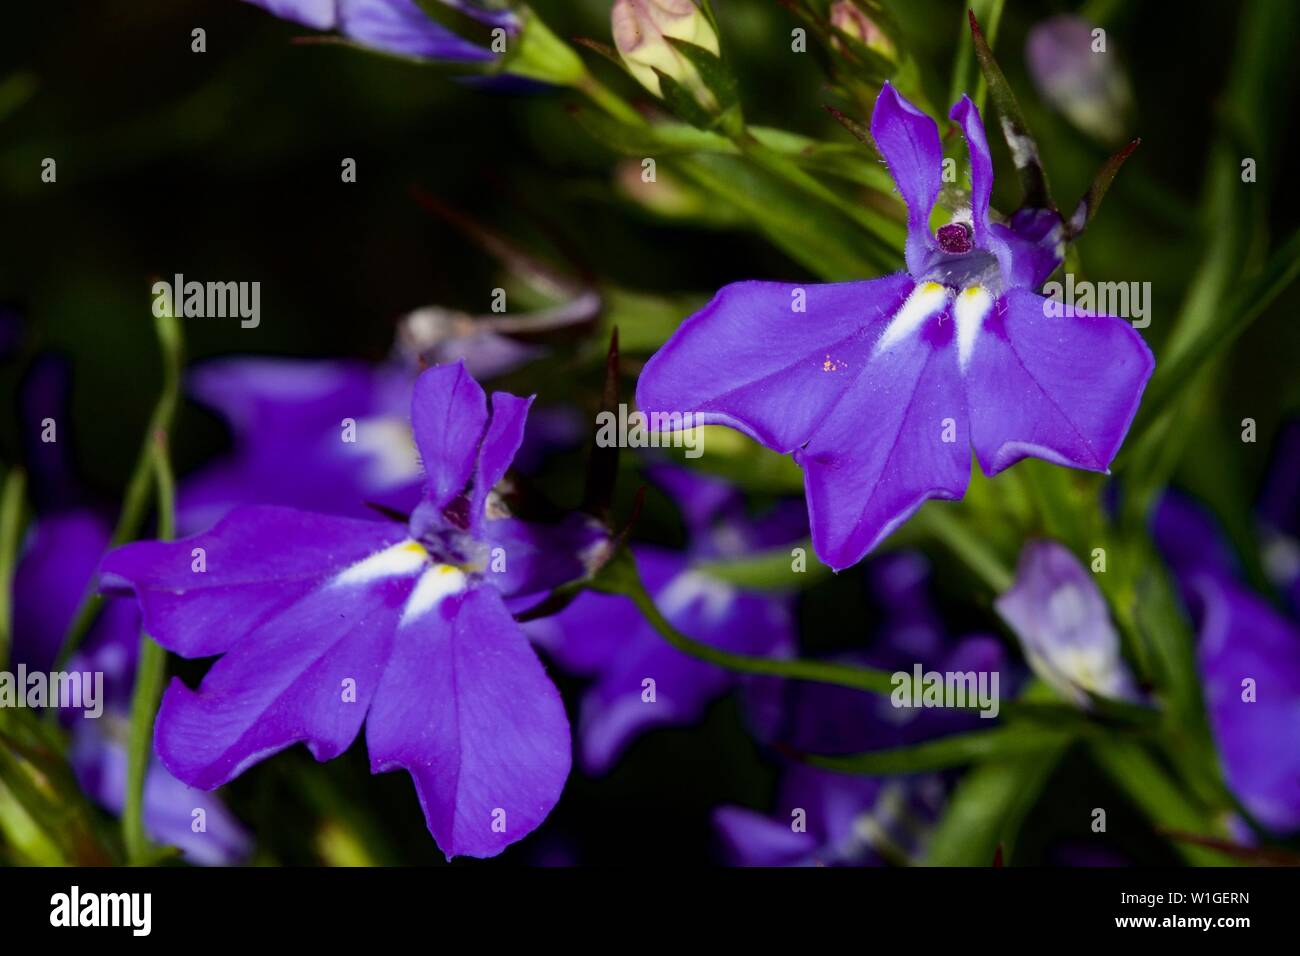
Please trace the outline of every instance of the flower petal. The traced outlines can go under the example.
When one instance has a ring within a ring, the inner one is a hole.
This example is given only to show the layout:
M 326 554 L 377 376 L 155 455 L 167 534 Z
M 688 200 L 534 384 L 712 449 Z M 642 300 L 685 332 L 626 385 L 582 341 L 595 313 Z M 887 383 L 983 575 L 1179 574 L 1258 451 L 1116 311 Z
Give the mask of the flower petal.
M 1118 451 L 1138 407 L 1143 389 L 1154 368 L 1154 358 L 1139 334 L 1124 320 L 1109 316 L 1049 316 L 1047 299 L 1023 290 L 1011 290 L 970 321 L 974 327 L 964 365 L 973 444 L 983 472 L 991 477 L 1025 457 L 1037 456 L 1053 463 L 1104 472 Z
M 475 587 L 463 595 L 449 598 L 436 610 L 400 628 L 367 725 L 367 740 L 373 773 L 405 768 L 412 776 L 431 833 L 447 856 L 492 857 L 539 826 L 559 797 L 570 768 L 569 728 L 560 696 L 495 590 Z
M 694 412 L 700 424 L 722 424 L 740 430 L 773 450 L 788 454 L 807 441 L 825 414 L 844 394 L 853 379 L 841 365 L 844 351 L 859 351 L 869 345 L 871 322 L 894 315 L 913 288 L 911 279 L 902 273 L 872 281 L 811 285 L 751 281 L 728 285 L 701 311 L 690 317 L 648 362 L 638 382 L 637 402 L 642 413 Z
M 1021 553 L 1014 586 L 995 600 L 997 610 L 1019 639 L 1031 667 L 1042 678 L 1079 707 L 1088 706 L 1088 692 L 1115 699 L 1133 701 L 1140 699 L 1136 684 L 1121 654 L 1119 636 L 1111 621 L 1108 606 L 1092 576 L 1066 548 L 1054 541 L 1029 542 Z
M 722 844 L 726 856 L 731 865 L 741 866 L 774 867 L 810 866 L 814 864 L 818 843 L 817 838 L 805 830 L 795 830 L 791 820 L 773 819 L 750 809 L 733 806 L 722 806 L 714 811 L 713 822 Z
M 182 781 L 207 790 L 222 785 L 253 764 L 303 740 L 318 760 L 331 759 L 347 749 L 359 730 L 384 669 L 403 608 L 414 587 L 418 568 L 391 575 L 379 573 L 373 558 L 345 570 L 252 627 L 209 671 L 196 692 L 174 678 L 160 706 L 155 733 L 156 749 L 165 766 Z M 212 607 L 200 597 L 193 605 Z
M 909 272 L 920 276 L 928 256 L 938 248 L 929 228 L 929 218 L 942 186 L 942 149 L 935 121 L 901 96 L 891 84 L 886 82 L 876 100 L 870 123 L 871 134 L 908 208 L 908 235 L 906 245 L 906 259 Z
M 486 394 L 460 362 L 452 365 L 430 367 L 421 374 L 415 384 L 411 406 L 412 431 L 426 474 L 426 487 L 430 502 L 439 511 L 468 489 L 474 475 L 481 442 L 489 421 Z
M 271 616 L 287 608 L 343 570 L 406 539 L 407 529 L 399 524 L 324 516 L 273 506 L 236 507 L 209 532 L 174 542 L 135 542 L 106 555 L 101 570 L 101 589 L 113 593 L 134 591 L 143 612 L 145 629 L 162 645 L 184 657 L 204 657 L 224 653 Z
M 824 417 L 811 439 L 794 456 L 804 470 L 813 540 L 819 558 L 837 571 L 857 562 L 930 498 L 960 499 L 969 481 L 970 457 L 966 406 L 953 345 L 953 322 L 947 319 L 946 296 L 922 285 L 884 329 L 872 348 L 854 353 L 847 374 L 852 382 L 841 400 Z
M 1262 824 L 1278 834 L 1300 830 L 1300 732 L 1300 631 L 1264 602 L 1223 575 L 1200 574 L 1192 585 L 1204 609 L 1198 654 L 1209 718 L 1218 743 L 1228 785 Z M 1245 680 L 1253 681 L 1254 693 L 1247 699 Z

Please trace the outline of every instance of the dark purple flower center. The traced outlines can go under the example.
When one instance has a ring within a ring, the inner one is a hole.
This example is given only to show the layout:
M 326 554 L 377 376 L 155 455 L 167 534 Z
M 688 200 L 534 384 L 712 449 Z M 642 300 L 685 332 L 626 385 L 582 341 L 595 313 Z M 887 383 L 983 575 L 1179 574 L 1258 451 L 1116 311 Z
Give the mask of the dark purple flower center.
M 968 223 L 951 223 L 938 228 L 936 235 L 940 248 L 947 254 L 957 255 L 969 253 L 973 247 L 972 229 Z

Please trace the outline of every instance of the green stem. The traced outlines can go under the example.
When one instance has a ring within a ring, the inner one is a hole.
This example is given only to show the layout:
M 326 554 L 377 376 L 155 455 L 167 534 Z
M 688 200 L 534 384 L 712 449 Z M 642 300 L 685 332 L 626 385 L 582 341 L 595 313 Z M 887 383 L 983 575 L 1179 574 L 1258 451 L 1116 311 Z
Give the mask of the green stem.
M 129 723 L 127 784 L 125 806 L 122 818 L 122 833 L 128 861 L 131 865 L 141 865 L 148 860 L 149 848 L 143 820 L 143 802 L 145 782 L 153 738 L 153 725 L 165 678 L 166 652 L 151 637 L 142 633 Z M 174 483 L 169 464 L 165 436 L 157 434 L 151 459 L 157 492 L 158 536 L 162 541 L 174 537 Z
M 976 574 L 980 576 L 992 591 L 999 594 L 1010 588 L 1014 579 L 1012 573 L 985 541 L 971 531 L 948 508 L 931 504 L 914 516 L 918 526 L 945 545 Z
M 647 125 L 645 119 L 626 101 L 612 91 L 587 70 L 573 88 L 584 95 L 594 104 L 615 120 L 634 125 Z
M 159 397 L 152 413 L 141 449 L 124 495 L 122 508 L 110 542 L 110 550 L 136 538 L 147 513 L 156 467 L 153 461 L 155 436 L 169 435 L 179 403 L 183 360 L 182 339 L 179 324 L 174 316 L 155 316 L 155 330 L 162 354 L 163 382 Z M 77 609 L 56 660 L 55 669 L 61 671 L 78 648 L 98 613 L 103 601 L 92 583 Z
M 732 671 L 830 684 L 873 693 L 888 694 L 894 689 L 891 674 L 885 671 L 830 662 L 804 659 L 786 659 L 748 655 L 722 650 L 689 637 L 678 630 L 662 615 L 642 583 L 631 557 L 625 553 L 621 558 L 615 558 L 606 569 L 606 580 L 592 583 L 594 589 L 622 595 L 632 600 L 645 618 L 673 647 L 693 657 Z
M 25 474 L 22 469 L 14 468 L 6 475 L 0 497 L 0 671 L 7 667 L 12 640 L 13 627 L 12 612 L 12 585 L 22 527 L 25 489 Z

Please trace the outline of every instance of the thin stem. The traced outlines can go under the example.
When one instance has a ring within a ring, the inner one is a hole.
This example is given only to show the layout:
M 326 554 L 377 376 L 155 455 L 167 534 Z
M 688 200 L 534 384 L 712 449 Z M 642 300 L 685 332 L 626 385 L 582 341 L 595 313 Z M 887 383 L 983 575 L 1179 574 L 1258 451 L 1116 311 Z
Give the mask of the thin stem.
M 12 641 L 13 628 L 12 587 L 22 526 L 25 485 L 25 474 L 21 468 L 14 468 L 6 475 L 0 497 L 0 670 L 7 668 Z
M 127 783 L 125 806 L 122 818 L 122 833 L 128 861 L 132 866 L 147 863 L 149 848 L 143 818 L 144 789 L 153 737 L 153 727 L 166 670 L 166 651 L 146 634 L 142 633 L 129 723 Z M 151 459 L 155 486 L 157 490 L 158 536 L 162 541 L 174 537 L 174 481 L 169 464 L 165 436 L 159 432 L 155 437 Z
M 891 674 L 885 671 L 830 662 L 804 659 L 786 659 L 748 655 L 722 650 L 688 637 L 671 624 L 661 613 L 641 582 L 630 556 L 624 556 L 622 572 L 609 565 L 613 580 L 592 586 L 625 596 L 633 601 L 646 619 L 672 646 L 693 657 L 736 672 L 765 675 L 830 684 L 873 693 L 888 694 L 894 689 Z
M 155 330 L 162 353 L 163 382 L 159 397 L 152 413 L 141 449 L 124 495 L 122 508 L 110 542 L 110 548 L 118 547 L 136 537 L 147 513 L 156 467 L 153 461 L 155 436 L 169 434 L 179 404 L 182 370 L 182 340 L 179 324 L 173 315 L 155 316 Z M 60 671 L 77 650 L 97 615 L 103 601 L 93 582 L 79 604 L 56 660 L 55 669 Z

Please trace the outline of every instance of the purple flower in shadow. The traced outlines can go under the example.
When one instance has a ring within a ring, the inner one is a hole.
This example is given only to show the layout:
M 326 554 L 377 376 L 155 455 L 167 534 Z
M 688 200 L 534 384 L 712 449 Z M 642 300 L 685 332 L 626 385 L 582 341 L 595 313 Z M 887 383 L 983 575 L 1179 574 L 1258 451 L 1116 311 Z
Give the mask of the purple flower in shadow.
M 1154 516 L 1154 536 L 1172 568 L 1199 632 L 1197 658 L 1207 711 L 1228 786 L 1259 824 L 1277 834 L 1290 834 L 1300 830 L 1300 619 L 1295 602 L 1300 565 L 1277 555 L 1300 553 L 1294 535 L 1298 485 L 1293 479 L 1300 471 L 1300 429 L 1294 426 L 1285 433 L 1260 509 L 1265 542 L 1264 565 L 1290 605 L 1285 613 L 1243 583 L 1236 560 L 1214 520 L 1196 504 L 1175 493 L 1166 494 Z
M 1040 677 L 1076 706 L 1089 707 L 1091 694 L 1131 702 L 1141 699 L 1134 679 L 1121 654 L 1120 641 L 1105 600 L 1092 576 L 1069 550 L 1054 541 L 1030 541 L 1021 553 L 1014 585 L 995 601 L 996 609 L 1017 636 L 1029 664 Z
M 792 762 L 783 771 L 772 814 L 729 805 L 715 810 L 714 821 L 726 857 L 733 863 L 752 866 L 871 865 L 917 861 L 923 856 L 928 833 L 942 809 L 950 783 L 947 775 L 931 773 L 885 777 L 840 774 Z M 807 683 L 765 680 L 754 682 L 746 695 L 751 724 L 758 739 L 780 752 L 847 754 L 905 746 L 950 733 L 973 729 L 987 723 L 975 714 L 939 709 L 897 708 L 890 697 Z M 999 690 L 1008 690 L 1003 646 L 993 636 L 973 635 L 954 641 L 948 639 L 928 597 L 928 564 L 919 555 L 899 552 L 873 561 L 867 566 L 868 582 L 885 616 L 870 648 L 844 657 L 847 662 L 910 673 L 915 665 L 947 672 L 999 673 Z
M 593 679 L 582 699 L 578 725 L 579 761 L 585 771 L 592 774 L 606 773 L 635 738 L 652 727 L 687 724 L 700 720 L 709 704 L 737 684 L 737 675 L 676 650 L 645 620 L 632 602 L 624 597 L 584 592 L 559 614 L 527 624 L 529 635 L 567 671 Z M 736 653 L 783 656 L 791 653 L 795 644 L 790 601 L 787 597 L 743 591 L 696 568 L 697 561 L 734 556 L 791 542 L 806 532 L 801 509 L 780 506 L 755 522 L 746 517 L 742 495 L 726 482 L 666 465 L 652 470 L 652 477 L 680 506 L 687 529 L 688 547 L 683 552 L 644 544 L 633 548 L 642 579 L 659 609 L 675 627 L 695 639 Z
M 84 507 L 40 517 L 30 534 L 13 583 L 14 632 L 13 660 L 32 670 L 50 670 L 80 600 L 88 588 L 111 536 L 101 516 Z M 69 761 L 83 791 L 111 813 L 120 814 L 125 804 L 127 724 L 141 631 L 140 613 L 131 601 L 108 600 L 79 651 L 66 665 L 69 672 L 103 673 L 103 714 L 93 719 L 73 710 L 64 715 L 64 724 L 71 737 Z M 146 832 L 154 842 L 180 848 L 188 862 L 206 865 L 231 865 L 246 857 L 252 844 L 248 835 L 216 796 L 184 785 L 154 759 L 147 770 L 142 815 Z
M 171 651 L 190 658 L 220 656 L 195 691 L 174 679 L 161 704 L 155 735 L 157 753 L 178 779 L 207 790 L 221 785 L 259 761 L 299 741 L 319 760 L 332 759 L 350 746 L 364 722 L 372 772 L 406 769 L 412 776 L 430 831 L 446 855 L 492 856 L 538 827 L 558 798 L 570 766 L 569 728 L 562 701 L 504 602 L 509 598 L 540 593 L 586 572 L 585 558 L 606 541 L 602 528 L 580 515 L 548 527 L 511 518 L 494 490 L 521 443 L 530 401 L 497 391 L 489 397 L 460 364 L 430 368 L 415 383 L 410 422 L 425 474 L 421 501 L 405 523 L 359 520 L 271 506 L 237 506 L 210 531 L 181 541 L 132 543 L 107 556 L 100 583 L 107 591 L 136 593 L 148 632 Z
M 636 394 L 643 413 L 693 410 L 707 422 L 735 427 L 774 451 L 791 454 L 803 469 L 814 545 L 822 561 L 838 570 L 856 563 L 929 498 L 962 498 L 969 480 L 971 448 L 984 472 L 992 476 L 1027 456 L 1104 473 L 1122 443 L 1155 360 L 1129 323 L 1111 316 L 1057 315 L 1035 290 L 1062 260 L 1060 218 L 1047 210 L 1021 210 L 1009 225 L 994 221 L 989 206 L 994 174 L 984 128 L 974 103 L 964 96 L 950 113 L 964 131 L 971 164 L 970 208 L 932 235 L 928 224 L 942 185 L 942 153 L 937 124 L 886 84 L 876 101 L 871 132 L 908 207 L 907 272 L 868 281 L 818 285 L 751 281 L 725 286 L 704 309 L 687 320 L 645 367 Z
M 408 422 L 410 392 L 419 370 L 403 360 L 376 365 L 350 360 L 309 360 L 251 357 L 204 362 L 188 373 L 188 391 L 197 401 L 219 412 L 232 432 L 232 451 L 187 477 L 178 489 L 178 524 L 184 533 L 208 528 L 236 504 L 273 504 L 353 517 L 375 517 L 374 505 L 405 513 L 419 502 L 422 471 Z M 580 444 L 581 430 L 570 408 L 531 408 L 524 438 L 512 466 L 523 472 L 534 470 L 552 449 Z M 474 366 L 498 375 L 502 368 L 479 348 L 465 366 L 475 378 Z
M 388 53 L 412 58 L 456 62 L 475 62 L 491 60 L 496 54 L 459 36 L 424 13 L 414 0 L 245 0 L 267 10 L 278 17 L 320 30 L 332 30 L 364 46 Z M 488 25 L 514 31 L 518 22 L 512 12 L 469 0 L 441 0 L 444 4 Z

